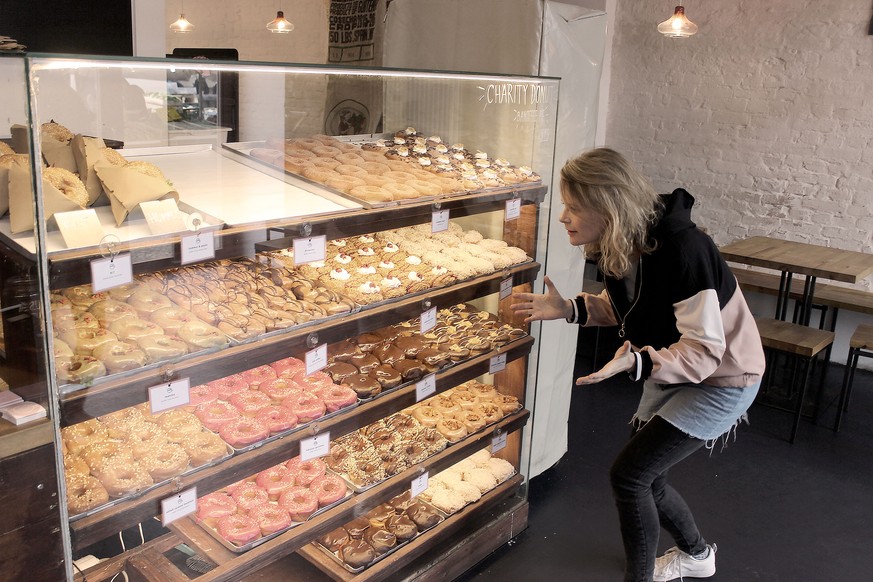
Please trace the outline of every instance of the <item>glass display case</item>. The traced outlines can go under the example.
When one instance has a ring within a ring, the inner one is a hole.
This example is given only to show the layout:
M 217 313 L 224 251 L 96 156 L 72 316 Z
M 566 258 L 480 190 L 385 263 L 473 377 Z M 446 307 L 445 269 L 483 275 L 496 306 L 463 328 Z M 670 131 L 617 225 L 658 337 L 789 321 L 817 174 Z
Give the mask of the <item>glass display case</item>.
M 6 379 L 13 393 L 45 412 L 45 418 L 0 426 L 0 467 L 30 466 L 18 503 L 31 509 L 5 518 L 4 533 L 26 523 L 39 526 L 27 538 L 3 537 L 22 554 L 20 572 L 39 565 L 49 578 L 108 580 L 123 570 L 134 580 L 235 579 L 272 567 L 288 580 L 304 565 L 328 578 L 454 577 L 526 527 L 527 430 L 536 388 L 527 364 L 539 330 L 516 319 L 508 308 L 512 291 L 534 287 L 545 257 L 547 224 L 538 207 L 549 196 L 559 80 L 548 78 L 208 61 L 89 58 L 34 54 L 0 60 L 7 96 L 0 108 L 0 184 L 3 323 Z M 220 78 L 232 74 L 240 87 L 238 142 L 218 133 L 200 143 L 178 145 L 169 133 L 177 78 Z M 335 107 L 332 86 L 368 96 L 368 107 Z M 138 531 L 136 544 L 123 541 L 130 530 Z

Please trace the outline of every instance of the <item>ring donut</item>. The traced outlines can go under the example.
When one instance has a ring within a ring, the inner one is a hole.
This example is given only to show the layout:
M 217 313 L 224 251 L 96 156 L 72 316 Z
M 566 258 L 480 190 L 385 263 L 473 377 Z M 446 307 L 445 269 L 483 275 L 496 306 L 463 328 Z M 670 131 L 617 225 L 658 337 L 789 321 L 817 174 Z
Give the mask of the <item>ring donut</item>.
M 192 312 L 186 309 L 175 307 L 165 307 L 155 311 L 151 315 L 150 320 L 162 328 L 167 335 L 176 335 L 181 327 L 185 324 L 194 321 L 200 321 L 198 317 Z
M 147 317 L 156 310 L 166 307 L 172 307 L 173 305 L 169 298 L 158 292 L 150 289 L 140 288 L 132 293 L 126 301 L 138 311 L 141 317 Z
M 351 195 L 369 202 L 381 202 L 392 201 L 394 200 L 394 196 L 388 188 L 371 185 L 354 186 L 349 192 Z
M 135 318 L 125 318 L 114 322 L 110 324 L 109 329 L 118 336 L 118 340 L 129 340 L 134 342 L 139 338 L 151 335 L 159 335 L 163 334 L 163 329 L 153 322 Z
M 286 155 L 284 158 L 283 166 L 285 170 L 297 174 L 303 174 L 306 169 L 314 166 L 307 159 L 295 156 Z
M 360 166 L 348 164 L 341 164 L 333 170 L 344 176 L 351 176 L 359 178 L 362 178 L 368 175 L 369 172 Z
M 110 299 L 94 303 L 88 310 L 95 315 L 100 323 L 105 326 L 114 321 L 125 318 L 134 318 L 138 316 L 137 310 L 130 305 L 121 301 Z
M 191 467 L 198 467 L 223 457 L 228 454 L 228 449 L 226 444 L 218 435 L 206 431 L 202 431 L 190 436 L 181 444 L 189 456 Z
M 182 356 L 188 353 L 188 348 L 186 343 L 175 337 L 161 334 L 157 334 L 136 338 L 137 345 L 144 351 L 147 359 L 150 363 L 158 362 Z
M 311 148 L 311 151 L 320 157 L 325 158 L 334 158 L 343 153 L 340 149 L 330 146 L 324 145 L 321 145 Z
M 358 165 L 364 162 L 365 160 L 361 155 L 354 153 L 341 153 L 333 157 L 342 164 L 353 165 Z
M 73 350 L 75 354 L 82 355 L 93 355 L 94 349 L 106 343 L 118 340 L 117 335 L 106 329 L 94 328 L 74 328 L 65 330 L 60 333 L 60 339 Z
M 106 375 L 106 368 L 100 361 L 91 356 L 74 356 L 71 358 L 66 358 L 58 361 L 56 365 L 58 381 L 63 384 L 66 383 L 72 383 L 77 384 L 91 382 L 96 378 Z
M 180 338 L 191 346 L 200 349 L 207 349 L 217 347 L 226 346 L 229 342 L 228 338 L 217 328 L 198 320 L 186 323 L 179 328 L 178 334 Z
M 423 196 L 437 196 L 441 194 L 442 190 L 440 186 L 429 181 L 421 180 L 413 180 L 406 183 L 412 187 Z
M 419 192 L 414 188 L 406 183 L 392 183 L 386 184 L 382 187 L 393 196 L 395 200 L 416 198 L 420 196 Z
M 103 363 L 109 373 L 116 373 L 136 369 L 145 365 L 146 361 L 146 356 L 144 351 L 133 345 L 122 341 L 108 341 L 94 348 L 93 355 Z
M 83 475 L 75 474 L 66 474 L 67 504 L 70 515 L 77 515 L 104 504 L 109 501 L 109 497 L 108 493 L 99 480 L 87 474 Z

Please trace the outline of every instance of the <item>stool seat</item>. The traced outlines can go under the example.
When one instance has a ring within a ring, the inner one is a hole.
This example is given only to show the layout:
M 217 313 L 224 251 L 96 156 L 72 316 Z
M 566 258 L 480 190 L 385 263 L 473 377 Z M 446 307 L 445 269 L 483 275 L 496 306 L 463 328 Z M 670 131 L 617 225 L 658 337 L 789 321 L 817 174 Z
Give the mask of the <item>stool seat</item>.
M 847 411 L 855 372 L 860 357 L 873 357 L 873 325 L 867 324 L 859 324 L 851 336 L 849 344 L 849 351 L 833 429 L 835 433 L 839 431 L 843 413 Z
M 856 328 L 850 340 L 850 347 L 858 349 L 873 349 L 873 325 L 867 324 L 859 324 Z

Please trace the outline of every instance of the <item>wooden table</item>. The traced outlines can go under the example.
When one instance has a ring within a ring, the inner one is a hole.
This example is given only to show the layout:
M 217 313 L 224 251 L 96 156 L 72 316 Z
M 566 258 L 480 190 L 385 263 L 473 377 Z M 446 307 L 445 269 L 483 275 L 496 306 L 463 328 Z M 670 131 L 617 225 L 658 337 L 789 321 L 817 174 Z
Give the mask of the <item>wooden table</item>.
M 821 278 L 851 283 L 858 283 L 873 272 L 873 254 L 852 251 L 762 236 L 755 236 L 735 242 L 720 248 L 721 253 L 726 260 L 782 271 L 782 275 L 777 300 L 776 318 L 784 321 L 786 314 L 791 280 L 794 274 L 804 275 L 806 278 L 797 322 L 808 326 L 816 279 Z

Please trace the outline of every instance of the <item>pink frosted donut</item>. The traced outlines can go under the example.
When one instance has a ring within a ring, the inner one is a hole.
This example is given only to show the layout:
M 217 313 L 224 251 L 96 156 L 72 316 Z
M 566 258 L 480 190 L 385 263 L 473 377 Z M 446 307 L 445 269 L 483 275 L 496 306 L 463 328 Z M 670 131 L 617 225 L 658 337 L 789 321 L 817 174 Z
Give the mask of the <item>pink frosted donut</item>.
M 206 428 L 210 430 L 220 432 L 222 428 L 230 422 L 240 417 L 240 412 L 231 403 L 216 400 L 216 401 L 200 404 L 195 408 L 194 413 L 201 421 Z
M 298 423 L 297 417 L 291 409 L 283 406 L 272 405 L 259 410 L 255 417 L 259 421 L 265 424 L 271 434 L 277 434 L 294 428 Z
M 295 477 L 286 466 L 280 464 L 258 473 L 256 480 L 256 484 L 266 492 L 270 500 L 277 501 L 281 494 L 295 485 Z
M 293 487 L 281 495 L 279 501 L 279 506 L 288 511 L 293 521 L 299 522 L 303 522 L 318 509 L 318 501 L 316 495 L 307 487 Z
M 246 481 L 235 487 L 231 492 L 231 496 L 236 503 L 239 509 L 245 512 L 258 505 L 268 501 L 268 495 L 266 491 L 260 487 L 254 482 L 250 481 Z
M 280 377 L 264 382 L 259 385 L 258 390 L 266 395 L 276 402 L 280 402 L 286 398 L 303 391 L 302 387 L 289 378 Z
M 235 448 L 242 448 L 253 444 L 265 439 L 269 436 L 269 430 L 263 423 L 253 418 L 245 417 L 241 417 L 232 420 L 223 425 L 219 432 L 222 439 Z
M 261 537 L 261 531 L 257 522 L 252 518 L 248 516 L 240 514 L 235 514 L 223 517 L 219 520 L 217 529 L 222 537 L 231 543 L 237 546 L 242 546 Z
M 293 376 L 300 372 L 305 371 L 305 363 L 300 359 L 292 357 L 289 357 L 269 364 L 280 377 Z
M 255 387 L 261 383 L 268 380 L 275 379 L 277 375 L 273 368 L 267 365 L 261 366 L 240 373 L 242 377 L 251 387 Z
M 291 526 L 292 521 L 289 512 L 285 509 L 275 504 L 269 503 L 254 507 L 249 513 L 250 517 L 254 519 L 259 526 L 262 535 L 266 536 L 276 532 L 281 531 Z
M 309 375 L 304 372 L 296 374 L 293 378 L 294 382 L 303 388 L 311 392 L 334 385 L 332 378 L 326 373 L 319 371 Z
M 189 392 L 189 407 L 195 407 L 201 404 L 214 402 L 218 397 L 207 384 L 203 384 L 192 387 Z
M 234 499 L 224 492 L 218 491 L 202 497 L 197 500 L 197 519 L 205 523 L 211 527 L 221 518 L 236 513 L 237 509 L 237 504 Z
M 299 423 L 303 424 L 314 420 L 324 415 L 326 411 L 326 407 L 324 401 L 314 394 L 307 392 L 303 392 L 291 396 L 282 401 L 281 405 L 290 409 L 297 417 Z
M 234 393 L 240 392 L 248 389 L 248 383 L 238 374 L 234 374 L 208 383 L 214 394 L 220 399 L 226 400 Z
M 346 485 L 339 477 L 332 475 L 325 474 L 316 478 L 311 482 L 309 487 L 316 495 L 320 507 L 327 506 L 340 500 L 346 495 L 347 491 Z
M 357 402 L 357 395 L 354 390 L 346 386 L 335 385 L 329 388 L 325 388 L 319 393 L 325 404 L 327 412 L 333 412 L 345 407 L 349 406 Z
M 294 476 L 296 484 L 302 486 L 309 486 L 313 480 L 326 474 L 326 464 L 320 459 L 316 458 L 303 461 L 297 456 L 286 462 L 286 466 L 289 472 Z
M 258 412 L 271 404 L 271 400 L 269 396 L 255 390 L 246 390 L 230 395 L 229 402 L 237 408 L 245 416 L 251 417 L 256 415 Z

